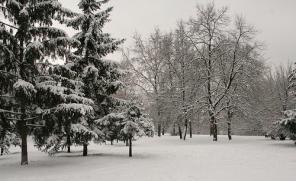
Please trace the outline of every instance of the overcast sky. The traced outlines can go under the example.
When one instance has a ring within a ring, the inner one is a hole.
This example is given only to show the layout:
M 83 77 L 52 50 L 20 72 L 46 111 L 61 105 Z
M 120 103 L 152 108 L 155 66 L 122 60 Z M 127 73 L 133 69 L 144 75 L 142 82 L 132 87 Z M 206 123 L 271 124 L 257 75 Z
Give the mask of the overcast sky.
M 262 41 L 266 45 L 265 56 L 269 64 L 276 65 L 282 64 L 288 61 L 296 61 L 296 0 L 215 0 L 215 2 L 218 7 L 225 6 L 229 6 L 229 12 L 231 16 L 236 14 L 243 15 L 249 23 L 255 26 L 259 32 L 258 36 L 258 40 Z M 111 17 L 112 21 L 106 25 L 105 30 L 110 33 L 115 37 L 128 39 L 125 44 L 127 46 L 131 45 L 131 40 L 134 33 L 137 32 L 145 36 L 152 32 L 155 27 L 159 27 L 162 31 L 169 31 L 174 29 L 177 21 L 182 19 L 187 20 L 189 17 L 194 16 L 197 3 L 204 4 L 213 0 L 111 0 L 109 5 L 114 7 Z M 77 10 L 77 4 L 79 0 L 59 0 L 68 8 Z M 119 55 L 113 55 L 108 57 L 114 59 L 119 59 Z

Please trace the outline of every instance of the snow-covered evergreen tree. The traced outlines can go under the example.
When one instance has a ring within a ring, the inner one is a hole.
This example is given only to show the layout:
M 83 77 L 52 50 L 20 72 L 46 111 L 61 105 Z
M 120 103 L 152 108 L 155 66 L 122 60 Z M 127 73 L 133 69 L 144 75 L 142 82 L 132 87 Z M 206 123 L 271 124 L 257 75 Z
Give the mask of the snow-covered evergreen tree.
M 0 12 L 4 15 L 5 21 L 0 21 L 0 54 L 2 55 L 0 71 L 1 91 L 1 100 L 4 97 L 11 99 L 12 105 L 7 107 L 0 105 L 1 114 L 4 114 L 6 119 L 16 123 L 15 134 L 21 138 L 22 157 L 21 162 L 22 165 L 28 164 L 27 143 L 27 136 L 33 128 L 32 125 L 39 124 L 40 120 L 38 105 L 43 103 L 36 102 L 36 96 L 38 92 L 36 85 L 36 80 L 40 74 L 40 68 L 46 68 L 46 64 L 45 57 L 55 58 L 69 53 L 68 49 L 69 45 L 77 45 L 77 41 L 70 38 L 66 38 L 66 33 L 60 29 L 51 27 L 54 20 L 61 22 L 67 17 L 73 17 L 74 13 L 62 7 L 58 0 L 0 0 Z M 4 89 L 1 85 L 5 85 Z
M 105 56 L 110 53 L 114 52 L 123 41 L 124 40 L 117 40 L 111 37 L 111 35 L 107 33 L 103 33 L 104 24 L 109 21 L 109 15 L 113 8 L 108 8 L 105 10 L 101 9 L 102 5 L 108 2 L 107 0 L 100 1 L 96 0 L 81 0 L 78 5 L 82 12 L 82 14 L 78 14 L 75 18 L 67 20 L 67 25 L 79 31 L 79 32 L 72 37 L 79 41 L 80 45 L 69 60 L 74 64 L 72 70 L 78 72 L 78 78 L 81 79 L 84 85 L 82 90 L 86 97 L 91 99 L 95 102 L 94 110 L 96 119 L 102 117 L 110 113 L 116 102 L 111 95 L 115 93 L 121 85 L 119 81 L 118 81 L 120 74 L 117 69 L 117 64 L 101 59 Z M 87 138 L 84 145 L 84 150 L 87 150 L 87 145 L 90 137 Z M 88 118 L 87 122 L 92 122 L 92 120 Z
M 93 119 L 93 108 L 94 102 L 90 99 L 84 97 L 82 88 L 84 84 L 79 80 L 76 79 L 78 73 L 71 70 L 73 63 L 68 63 L 64 65 L 55 65 L 49 68 L 45 76 L 40 77 L 37 87 L 38 93 L 37 98 L 38 102 L 43 102 L 42 109 L 50 109 L 43 116 L 46 121 L 44 128 L 35 129 L 35 139 L 39 147 L 42 148 L 52 154 L 56 152 L 61 148 L 68 146 L 68 152 L 70 152 L 70 145 L 73 143 L 77 145 L 83 145 L 88 139 L 95 138 L 99 138 L 100 132 L 93 129 L 92 125 L 87 121 Z
M 127 105 L 123 109 L 117 113 L 111 113 L 107 115 L 100 119 L 96 120 L 96 123 L 101 127 L 103 132 L 107 139 L 113 140 L 116 139 L 123 141 L 126 141 L 129 146 L 129 156 L 132 157 L 132 141 L 138 137 L 146 136 L 153 137 L 154 133 L 154 125 L 151 119 L 150 119 L 145 115 L 141 112 L 140 108 L 135 105 L 131 103 Z

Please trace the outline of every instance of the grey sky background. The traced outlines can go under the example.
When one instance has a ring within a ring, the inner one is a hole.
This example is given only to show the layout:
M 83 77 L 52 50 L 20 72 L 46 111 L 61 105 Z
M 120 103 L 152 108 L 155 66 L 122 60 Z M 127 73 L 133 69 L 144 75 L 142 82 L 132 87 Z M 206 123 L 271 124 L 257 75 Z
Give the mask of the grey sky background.
M 258 40 L 262 41 L 266 46 L 264 54 L 268 64 L 275 65 L 283 64 L 289 61 L 292 62 L 296 61 L 296 0 L 215 0 L 214 2 L 218 7 L 225 6 L 229 6 L 229 15 L 233 16 L 237 14 L 242 15 L 246 18 L 247 22 L 255 26 L 258 31 Z M 197 3 L 204 4 L 208 2 L 212 2 L 212 0 L 112 0 L 108 5 L 115 7 L 111 15 L 112 21 L 107 24 L 105 30 L 110 33 L 115 37 L 127 39 L 125 46 L 130 46 L 132 42 L 132 37 L 135 32 L 137 32 L 146 37 L 156 27 L 158 27 L 162 30 L 167 32 L 174 29 L 177 21 L 182 19 L 186 20 L 190 17 L 195 15 L 195 8 Z M 76 10 L 78 10 L 77 6 L 78 0 L 61 0 L 65 7 Z M 113 59 L 120 59 L 119 53 L 107 57 Z M 68 34 L 72 34 L 71 30 Z
M 229 6 L 229 15 L 233 17 L 235 14 L 243 15 L 249 24 L 254 25 L 259 32 L 258 36 L 258 40 L 263 42 L 265 45 L 264 55 L 269 65 L 275 66 L 289 62 L 296 62 L 296 0 L 213 0 L 218 7 L 225 6 Z M 166 32 L 173 30 L 176 26 L 176 22 L 182 19 L 186 20 L 190 17 L 195 15 L 195 9 L 197 4 L 205 4 L 208 2 L 212 2 L 212 0 L 111 0 L 108 6 L 113 6 L 114 10 L 111 14 L 111 21 L 106 26 L 105 31 L 110 33 L 116 38 L 124 38 L 127 40 L 123 46 L 130 46 L 132 42 L 132 37 L 136 31 L 145 37 L 157 27 Z M 79 11 L 77 5 L 80 0 L 59 0 L 67 8 Z M 120 60 L 119 52 L 108 56 L 109 59 Z M 73 30 L 68 29 L 69 36 L 73 34 Z

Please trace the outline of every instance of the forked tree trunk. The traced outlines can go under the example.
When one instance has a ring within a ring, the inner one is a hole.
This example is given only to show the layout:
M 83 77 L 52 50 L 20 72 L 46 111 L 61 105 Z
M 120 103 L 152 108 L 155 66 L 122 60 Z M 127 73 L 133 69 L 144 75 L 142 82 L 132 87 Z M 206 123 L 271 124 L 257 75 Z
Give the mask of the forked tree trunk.
M 189 130 L 190 138 L 192 138 L 192 123 L 190 119 L 189 124 Z
M 85 142 L 83 145 L 83 156 L 87 156 L 88 152 L 87 146 L 88 146 Z
M 129 157 L 132 157 L 132 137 L 130 137 L 129 140 Z
M 184 135 L 183 139 L 186 140 L 187 131 L 188 127 L 188 121 L 189 120 L 185 119 L 185 126 L 184 131 Z
M 182 140 L 182 132 L 180 124 L 178 124 L 178 128 L 179 134 L 180 139 Z

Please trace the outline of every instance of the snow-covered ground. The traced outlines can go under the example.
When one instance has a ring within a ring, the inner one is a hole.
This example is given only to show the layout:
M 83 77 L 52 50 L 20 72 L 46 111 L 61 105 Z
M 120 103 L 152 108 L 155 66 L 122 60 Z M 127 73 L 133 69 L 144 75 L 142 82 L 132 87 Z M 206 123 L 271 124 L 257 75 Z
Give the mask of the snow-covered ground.
M 291 141 L 274 141 L 260 137 L 252 137 L 234 136 L 234 140 L 229 142 L 226 137 L 220 137 L 217 143 L 212 142 L 210 136 L 195 136 L 191 139 L 184 141 L 179 140 L 178 137 L 165 136 L 160 138 L 143 138 L 134 143 L 134 157 L 128 158 L 128 149 L 123 143 L 112 145 L 91 145 L 89 148 L 89 157 L 82 157 L 81 147 L 73 148 L 74 153 L 60 153 L 51 158 L 47 154 L 40 152 L 30 145 L 29 150 L 29 156 L 30 164 L 27 166 L 19 166 L 20 157 L 19 150 L 13 149 L 11 155 L 0 156 L 0 181 L 66 181 L 155 181 L 243 181 L 295 181 L 296 159 L 296 148 Z

